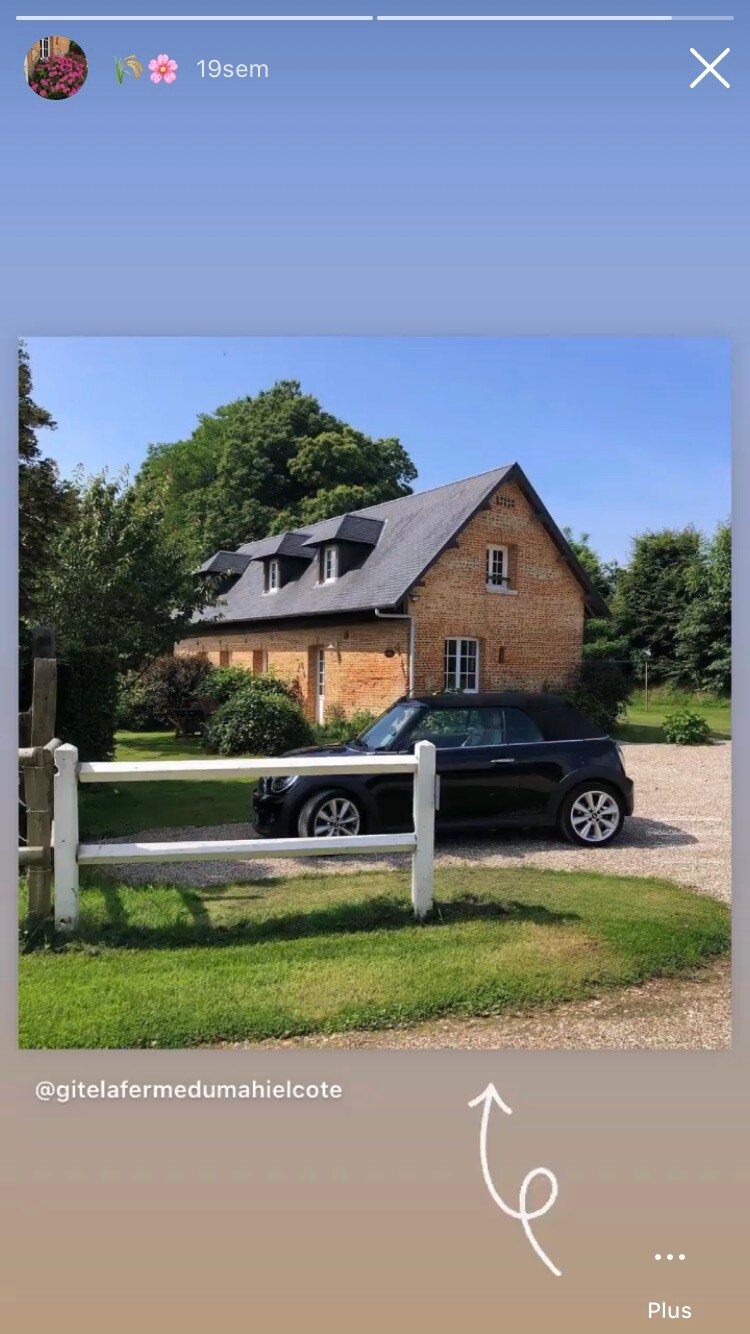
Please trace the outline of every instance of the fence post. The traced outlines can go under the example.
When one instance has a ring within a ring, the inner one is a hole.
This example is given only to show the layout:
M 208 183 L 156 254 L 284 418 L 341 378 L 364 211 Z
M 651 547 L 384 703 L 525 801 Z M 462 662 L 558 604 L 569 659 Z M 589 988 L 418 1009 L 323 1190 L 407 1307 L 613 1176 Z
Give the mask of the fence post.
M 78 754 L 76 747 L 67 744 L 57 747 L 54 753 L 56 768 L 54 783 L 54 907 L 55 928 L 64 933 L 71 931 L 77 926 L 79 901 L 78 884 L 78 778 L 77 774 Z
M 417 764 L 413 786 L 413 810 L 416 847 L 412 860 L 412 899 L 415 916 L 420 920 L 432 909 L 433 901 L 435 800 L 436 790 L 436 748 L 431 742 L 421 741 L 414 747 Z
M 44 922 L 50 917 L 51 903 L 52 871 L 50 854 L 51 806 L 50 768 L 29 766 L 24 772 L 24 791 L 27 814 L 26 832 L 29 845 L 45 847 L 46 853 L 41 865 L 31 865 L 28 876 L 29 914 L 30 922 Z M 32 700 L 29 737 L 31 747 L 46 746 L 54 737 L 56 706 L 57 663 L 53 657 L 39 656 L 34 659 Z

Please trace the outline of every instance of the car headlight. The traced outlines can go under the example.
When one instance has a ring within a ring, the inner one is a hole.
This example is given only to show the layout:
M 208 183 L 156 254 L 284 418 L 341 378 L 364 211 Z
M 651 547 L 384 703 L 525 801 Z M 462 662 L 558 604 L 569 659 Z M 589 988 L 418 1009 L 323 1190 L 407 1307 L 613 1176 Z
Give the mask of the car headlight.
M 292 785 L 298 781 L 298 775 L 293 776 L 286 776 L 274 777 L 268 780 L 268 791 L 276 795 L 282 794 L 290 789 Z

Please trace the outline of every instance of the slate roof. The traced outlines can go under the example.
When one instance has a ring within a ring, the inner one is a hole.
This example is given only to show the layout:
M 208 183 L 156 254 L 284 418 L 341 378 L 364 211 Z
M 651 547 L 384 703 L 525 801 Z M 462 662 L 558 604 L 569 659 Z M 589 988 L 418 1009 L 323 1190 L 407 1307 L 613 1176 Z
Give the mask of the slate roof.
M 219 574 L 242 573 L 247 567 L 250 557 L 239 552 L 235 552 L 220 550 L 202 564 L 195 573 L 202 574 Z
M 307 531 L 291 531 L 275 535 L 239 549 L 243 559 L 259 561 L 272 556 L 288 556 L 296 559 L 309 560 L 313 559 L 315 553 L 306 545 L 309 535 Z
M 366 516 L 366 511 L 361 511 L 334 517 L 315 525 L 315 531 L 307 538 L 306 545 L 310 547 L 316 547 L 336 541 L 346 541 L 373 547 L 377 545 L 383 528 L 384 520 Z
M 508 464 L 476 476 L 306 526 L 304 544 L 307 549 L 338 534 L 344 520 L 378 520 L 380 525 L 378 540 L 359 567 L 345 571 L 334 583 L 318 584 L 318 561 L 312 560 L 297 579 L 290 580 L 274 593 L 264 594 L 264 573 L 260 555 L 272 554 L 268 546 L 278 538 L 244 544 L 238 552 L 250 562 L 242 574 L 214 607 L 195 614 L 193 622 L 238 623 L 360 612 L 396 608 L 467 523 L 483 507 L 499 484 L 510 480 L 520 486 L 583 587 L 588 611 L 602 617 L 609 613 L 565 539 L 517 464 Z M 363 525 L 373 535 L 374 525 Z

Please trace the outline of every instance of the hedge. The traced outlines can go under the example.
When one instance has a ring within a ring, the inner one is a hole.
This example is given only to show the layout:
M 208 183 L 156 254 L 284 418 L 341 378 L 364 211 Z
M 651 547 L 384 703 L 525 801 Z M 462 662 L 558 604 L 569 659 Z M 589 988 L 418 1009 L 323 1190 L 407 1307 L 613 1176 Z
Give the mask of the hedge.
M 118 662 L 116 654 L 106 646 L 79 648 L 66 648 L 59 657 L 56 733 L 61 740 L 76 745 L 81 761 L 110 760 L 114 757 L 118 698 Z

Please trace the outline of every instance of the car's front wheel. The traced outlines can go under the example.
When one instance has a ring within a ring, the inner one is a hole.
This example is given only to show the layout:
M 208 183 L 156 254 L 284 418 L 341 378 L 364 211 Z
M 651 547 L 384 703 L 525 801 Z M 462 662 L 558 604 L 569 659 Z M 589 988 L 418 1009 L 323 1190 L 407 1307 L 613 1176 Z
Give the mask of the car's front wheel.
M 358 835 L 364 831 L 364 821 L 363 814 L 356 800 L 348 793 L 338 790 L 330 790 L 315 794 L 306 801 L 299 812 L 297 825 L 299 837 L 350 837 Z
M 564 801 L 560 813 L 560 828 L 566 839 L 573 844 L 600 848 L 610 843 L 620 834 L 625 818 L 625 810 L 621 797 L 612 788 L 592 782 L 568 795 Z

